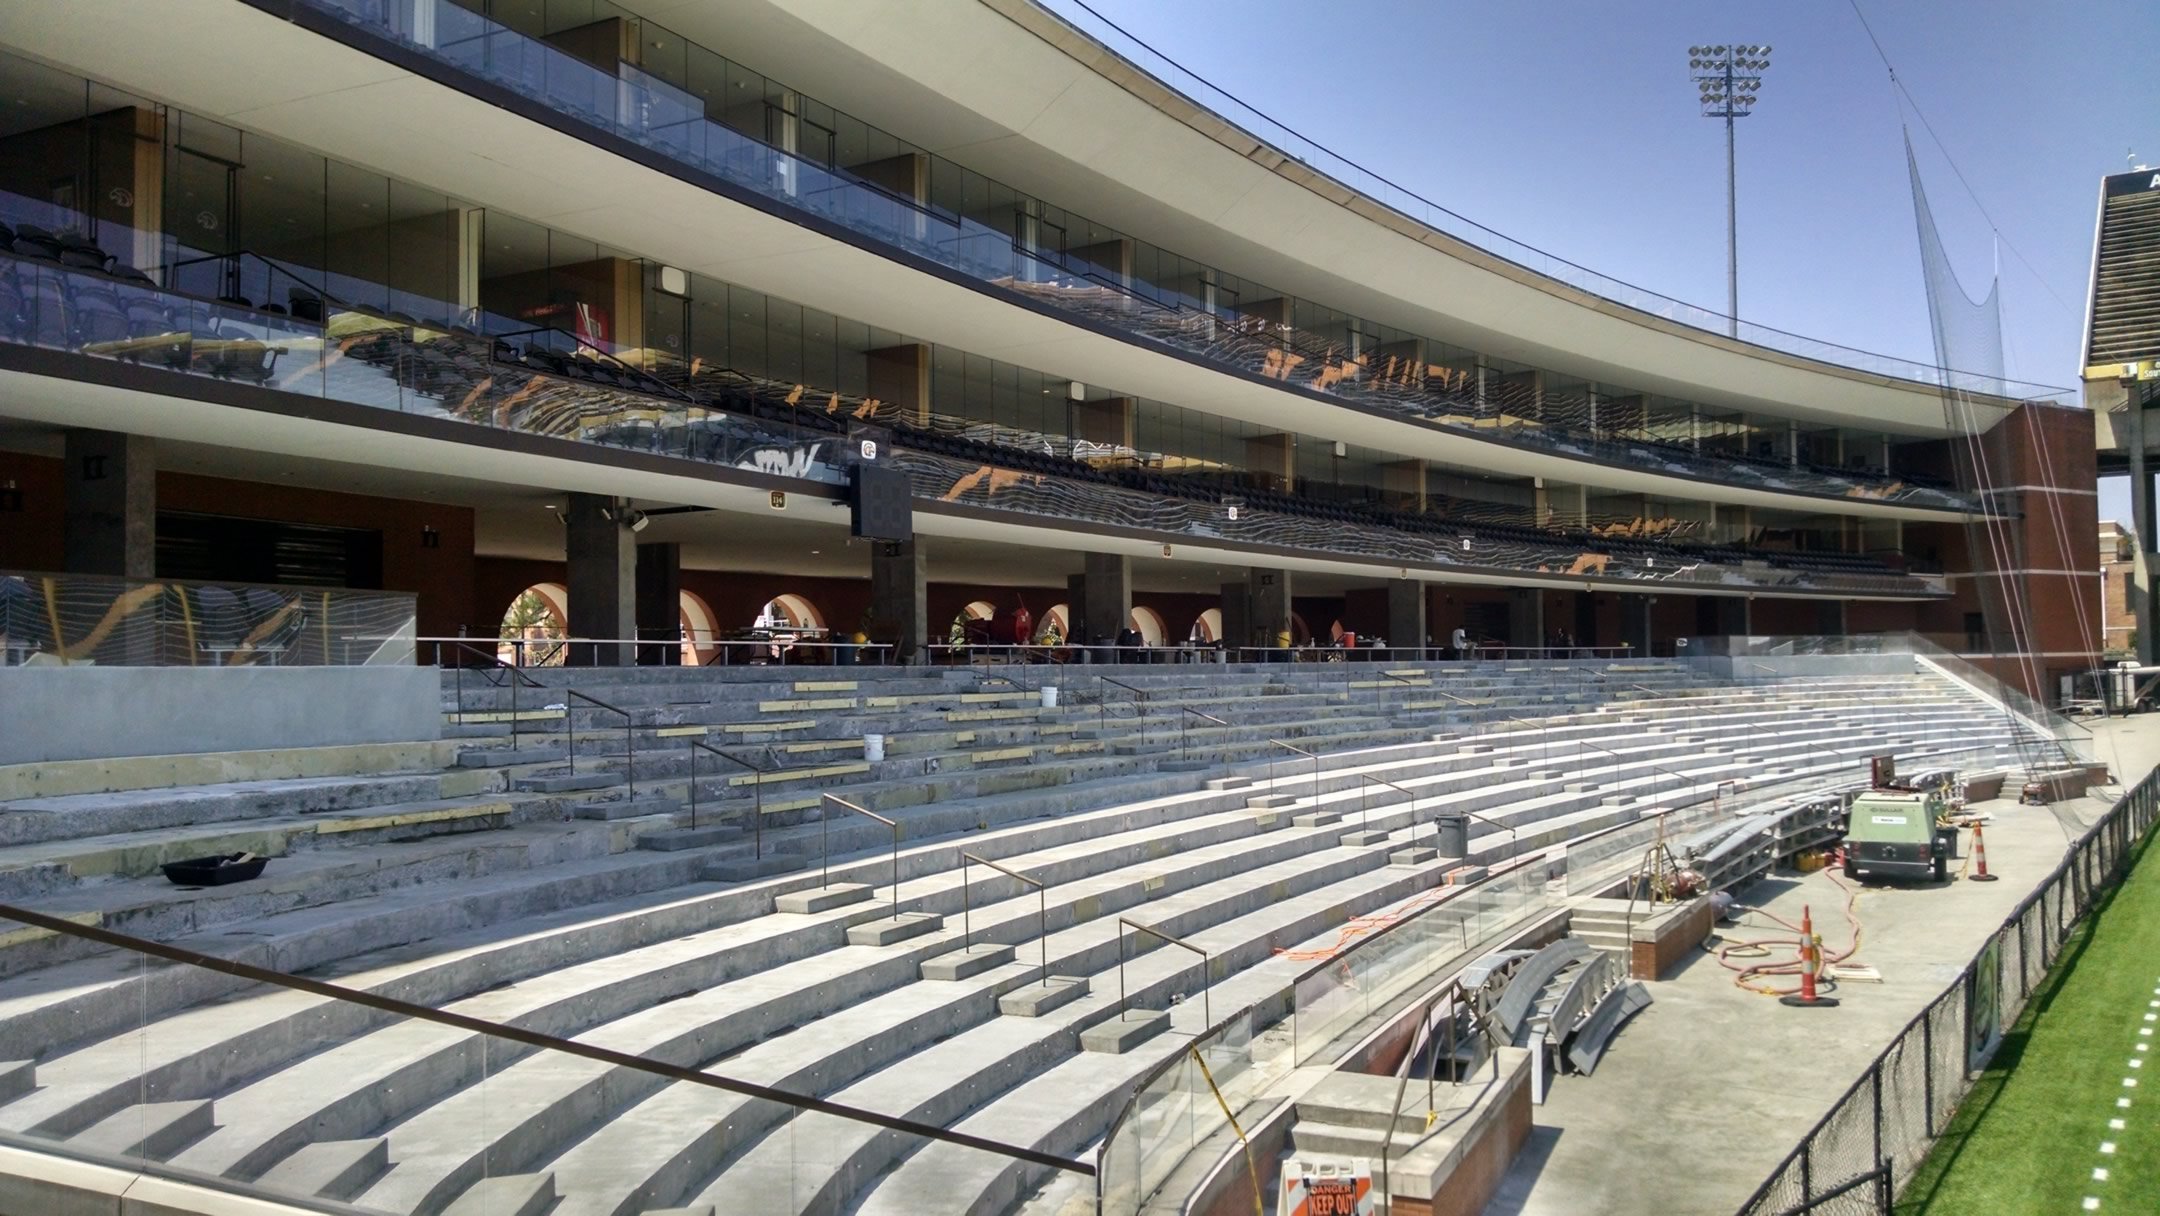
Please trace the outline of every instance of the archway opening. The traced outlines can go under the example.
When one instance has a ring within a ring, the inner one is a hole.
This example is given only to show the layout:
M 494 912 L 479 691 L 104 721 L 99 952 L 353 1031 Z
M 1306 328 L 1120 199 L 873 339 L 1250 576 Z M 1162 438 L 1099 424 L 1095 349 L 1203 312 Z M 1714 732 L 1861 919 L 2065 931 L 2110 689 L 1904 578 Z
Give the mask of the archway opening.
M 1211 608 L 1202 612 L 1195 620 L 1188 634 L 1189 640 L 1202 645 L 1211 645 L 1220 640 L 1222 625 L 1220 608 Z
M 687 590 L 679 592 L 679 618 L 683 640 L 680 663 L 686 666 L 702 665 L 713 657 L 717 649 L 718 625 L 716 617 L 708 604 L 699 596 Z
M 560 642 L 569 636 L 566 589 L 562 584 L 549 582 L 531 585 L 517 595 L 506 609 L 499 623 L 497 657 L 502 662 L 515 665 L 563 665 L 566 648 Z
M 1131 627 L 1140 634 L 1145 645 L 1155 647 L 1165 645 L 1167 636 L 1165 624 L 1160 614 L 1151 608 L 1136 606 L 1131 611 L 1129 622 Z
M 1041 645 L 1060 645 L 1070 638 L 1070 619 L 1069 605 L 1060 603 L 1049 608 L 1037 624 L 1034 641 Z
M 822 630 L 826 628 L 824 618 L 815 605 L 800 595 L 787 593 L 776 596 L 763 606 L 753 627 L 804 630 Z

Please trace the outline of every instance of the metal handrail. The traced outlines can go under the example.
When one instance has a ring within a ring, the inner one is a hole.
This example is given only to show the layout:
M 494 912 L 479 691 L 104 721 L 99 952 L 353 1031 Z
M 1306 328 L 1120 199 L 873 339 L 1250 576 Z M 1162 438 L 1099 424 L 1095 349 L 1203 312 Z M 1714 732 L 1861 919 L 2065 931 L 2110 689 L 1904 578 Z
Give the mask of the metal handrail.
M 499 669 L 506 673 L 505 683 L 511 690 L 511 742 L 513 751 L 519 747 L 520 713 L 518 702 L 518 690 L 520 686 L 535 688 L 544 687 L 541 683 L 527 676 L 514 665 L 504 663 L 498 654 L 492 654 L 464 641 L 452 641 L 452 645 L 458 649 L 488 660 L 492 669 Z M 453 669 L 455 673 L 453 677 L 457 724 L 461 726 L 465 724 L 462 681 L 465 665 L 459 664 Z M 442 643 L 436 642 L 436 667 L 440 667 Z M 489 680 L 492 687 L 504 686 Z
M 1319 793 L 1320 755 L 1316 753 L 1289 743 L 1279 738 L 1270 740 L 1271 744 L 1312 760 L 1313 764 L 1312 783 L 1313 795 L 1316 805 Z M 1272 792 L 1276 782 L 1273 759 L 1270 763 L 1269 785 Z
M 972 947 L 971 898 L 967 867 L 970 862 L 980 864 L 1037 889 L 1039 899 L 1038 941 L 1041 952 L 1041 983 L 1048 985 L 1046 886 L 1044 882 L 1019 873 L 981 856 L 962 851 L 963 899 L 963 954 Z
M 635 799 L 634 719 L 629 711 L 573 689 L 565 689 L 567 696 L 623 717 L 626 743 L 625 773 L 629 798 Z M 570 707 L 566 705 L 565 720 L 569 767 L 572 774 L 576 774 L 575 744 L 576 730 Z
M 1117 923 L 1200 955 L 1202 959 L 1203 1031 L 1214 1026 L 1211 1014 L 1209 955 L 1205 949 L 1155 928 L 1121 916 Z M 1121 1022 L 1127 1013 L 1128 999 L 1123 967 L 1126 959 L 1126 935 L 1119 934 L 1119 976 L 1120 986 L 1119 1017 Z
M 830 887 L 829 864 L 829 809 L 835 805 L 889 827 L 892 834 L 892 855 L 891 868 L 893 888 L 891 900 L 892 918 L 897 921 L 899 910 L 900 867 L 899 862 L 900 827 L 896 820 L 880 815 L 844 798 L 828 792 L 821 796 L 821 847 L 823 856 L 821 864 L 822 886 Z
M 697 827 L 697 751 L 702 750 L 749 770 L 757 777 L 752 783 L 753 795 L 753 816 L 754 858 L 762 860 L 762 776 L 771 770 L 758 766 L 696 738 L 688 738 L 690 763 L 689 780 L 690 826 L 693 830 Z
M 1179 721 L 1179 758 L 1181 762 L 1188 760 L 1187 741 L 1187 725 L 1185 715 L 1194 716 L 1227 729 L 1231 728 L 1233 724 L 1219 717 L 1191 707 L 1182 705 L 1177 707 L 1182 711 Z
M 1145 706 L 1149 696 L 1147 690 L 1099 673 L 1095 678 L 1100 682 L 1124 689 L 1131 694 L 1135 707 L 1135 716 L 1139 726 L 1142 747 L 1146 745 L 1146 729 Z M 1108 696 L 1104 695 L 1098 698 L 1098 730 L 1107 730 Z

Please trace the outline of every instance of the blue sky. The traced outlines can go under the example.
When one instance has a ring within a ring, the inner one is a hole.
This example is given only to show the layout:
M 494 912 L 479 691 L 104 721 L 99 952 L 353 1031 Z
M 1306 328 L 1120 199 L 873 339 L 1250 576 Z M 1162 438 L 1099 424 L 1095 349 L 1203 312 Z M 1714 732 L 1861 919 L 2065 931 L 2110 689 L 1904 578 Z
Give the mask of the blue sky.
M 1909 107 L 1903 107 L 1848 0 L 1742 5 L 1694 1 L 1524 0 L 1498 4 L 1357 0 L 1087 0 L 1102 15 L 1268 115 L 1459 214 L 1592 269 L 1722 312 L 1726 296 L 1723 124 L 1700 117 L 1685 50 L 1694 43 L 1769 43 L 1773 49 L 1756 113 L 1739 123 L 1740 311 L 1743 319 L 1892 356 L 1934 361 L 1900 126 L 1907 123 L 1948 253 L 1973 294 L 1983 292 L 1998 252 L 1984 209 L 2008 243 L 2000 251 L 2007 374 L 2016 379 L 2075 386 L 2099 178 L 2127 170 L 2126 149 L 2160 166 L 2160 74 L 2137 66 L 2160 41 L 2160 3 L 2147 0 L 1860 0 L 1860 10 L 1975 194 L 1977 206 Z M 1265 135 L 1267 128 L 1139 50 L 1070 0 L 1045 3 L 1198 99 Z M 2127 510 L 2119 479 L 2103 486 L 2103 518 Z

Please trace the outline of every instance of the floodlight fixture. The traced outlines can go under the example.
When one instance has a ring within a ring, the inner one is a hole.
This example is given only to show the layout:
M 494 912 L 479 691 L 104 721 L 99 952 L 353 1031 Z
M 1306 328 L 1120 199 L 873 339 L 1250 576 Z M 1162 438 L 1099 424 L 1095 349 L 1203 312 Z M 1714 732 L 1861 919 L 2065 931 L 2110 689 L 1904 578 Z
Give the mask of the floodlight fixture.
M 1698 86 L 1702 117 L 1724 120 L 1726 129 L 1728 182 L 1728 334 L 1737 338 L 1737 236 L 1734 120 L 1751 115 L 1761 84 L 1760 74 L 1770 66 L 1768 44 L 1689 46 L 1689 67 Z

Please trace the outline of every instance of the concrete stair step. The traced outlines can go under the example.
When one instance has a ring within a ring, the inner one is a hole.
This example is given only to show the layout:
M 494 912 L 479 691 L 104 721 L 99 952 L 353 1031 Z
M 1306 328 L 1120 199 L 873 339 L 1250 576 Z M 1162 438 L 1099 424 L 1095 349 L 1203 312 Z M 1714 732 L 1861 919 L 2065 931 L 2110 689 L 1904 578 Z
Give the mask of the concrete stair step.
M 543 1216 L 553 1208 L 557 1199 L 553 1174 L 531 1174 L 486 1179 L 476 1184 L 443 1211 L 443 1216 Z
M 316 1142 L 306 1144 L 262 1176 L 259 1183 L 267 1189 L 342 1201 L 353 1197 L 388 1169 L 388 1141 L 379 1138 Z
M 209 1132 L 213 1126 L 213 1104 L 207 1100 L 144 1103 L 117 1112 L 67 1139 L 71 1145 L 112 1156 L 166 1158 Z
M 0 865 L 0 895 L 11 895 L 55 870 L 73 883 L 94 879 L 135 879 L 156 875 L 163 864 L 192 857 L 243 852 L 278 859 L 298 850 L 500 827 L 510 823 L 522 803 L 507 798 L 489 797 L 361 807 L 306 816 L 282 816 L 51 841 L 11 848 Z
M 236 822 L 487 793 L 500 789 L 500 779 L 492 774 L 454 771 L 245 781 L 21 799 L 5 803 L 0 818 L 0 847 L 187 826 L 207 822 Z

